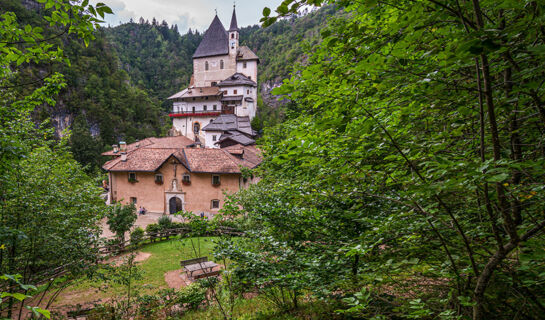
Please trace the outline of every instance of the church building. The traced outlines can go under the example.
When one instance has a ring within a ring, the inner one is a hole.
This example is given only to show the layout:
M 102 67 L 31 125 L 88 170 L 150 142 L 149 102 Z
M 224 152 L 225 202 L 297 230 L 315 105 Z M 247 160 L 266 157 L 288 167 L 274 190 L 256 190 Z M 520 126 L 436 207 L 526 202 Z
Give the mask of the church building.
M 209 148 L 220 148 L 228 140 L 228 144 L 239 143 L 247 145 L 254 143 L 255 132 L 249 126 L 257 111 L 257 70 L 259 59 L 248 47 L 239 45 L 239 29 L 234 8 L 229 30 L 226 30 L 216 14 L 193 56 L 193 74 L 190 86 L 168 98 L 173 101 L 173 109 L 170 116 L 173 120 L 173 135 L 182 135 L 194 141 L 202 143 Z M 238 124 L 244 125 L 241 129 Z
M 104 164 L 103 169 L 109 173 L 109 203 L 120 202 L 126 204 L 130 203 L 154 213 L 171 214 L 181 211 L 214 215 L 223 207 L 225 196 L 234 193 L 252 183 L 252 178 L 243 176 L 244 168 L 253 169 L 261 163 L 261 155 L 255 144 L 256 133 L 251 127 L 250 121 L 255 117 L 257 104 L 257 67 L 260 59 L 247 46 L 239 46 L 239 33 L 235 9 L 228 32 L 216 15 L 193 56 L 193 74 L 190 86 L 168 98 L 173 101 L 173 109 L 170 116 L 173 120 L 173 127 L 169 137 L 145 139 L 128 145 L 124 142 L 114 145 L 112 150 L 102 154 L 113 158 Z

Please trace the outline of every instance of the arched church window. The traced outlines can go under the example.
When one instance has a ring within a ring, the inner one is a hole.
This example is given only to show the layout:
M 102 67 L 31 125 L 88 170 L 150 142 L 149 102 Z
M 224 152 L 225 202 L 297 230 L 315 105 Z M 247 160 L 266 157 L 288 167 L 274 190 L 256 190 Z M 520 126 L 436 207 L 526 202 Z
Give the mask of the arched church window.
M 231 34 L 231 39 L 234 39 L 234 33 Z
M 205 63 L 205 70 L 208 71 L 209 69 L 209 64 L 207 60 Z
M 220 69 L 224 69 L 224 60 L 220 60 Z
M 199 133 L 200 129 L 200 125 L 197 121 L 195 124 L 194 122 L 193 129 L 194 133 L 197 134 Z

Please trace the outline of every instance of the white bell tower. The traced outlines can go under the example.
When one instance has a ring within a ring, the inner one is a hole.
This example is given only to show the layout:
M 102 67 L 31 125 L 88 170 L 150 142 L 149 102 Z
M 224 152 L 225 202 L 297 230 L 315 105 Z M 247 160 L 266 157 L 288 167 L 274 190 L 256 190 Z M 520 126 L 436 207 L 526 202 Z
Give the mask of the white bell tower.
M 231 21 L 229 31 L 228 30 L 229 36 L 229 54 L 232 55 L 236 55 L 239 45 L 239 30 L 237 22 L 235 6 L 234 4 L 233 9 L 232 19 Z

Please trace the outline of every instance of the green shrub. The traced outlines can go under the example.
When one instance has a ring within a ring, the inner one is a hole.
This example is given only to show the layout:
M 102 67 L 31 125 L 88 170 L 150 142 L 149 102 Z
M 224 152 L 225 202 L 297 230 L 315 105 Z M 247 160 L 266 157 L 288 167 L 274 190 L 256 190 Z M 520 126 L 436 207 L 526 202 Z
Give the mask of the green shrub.
M 172 229 L 172 218 L 166 215 L 162 215 L 158 220 L 159 229 L 162 230 Z
M 182 304 L 187 308 L 191 310 L 195 310 L 196 309 L 206 301 L 206 295 L 207 289 L 202 286 L 200 282 L 195 282 L 186 287 L 181 289 L 178 293 L 179 300 L 181 304 Z
M 143 240 L 145 232 L 141 227 L 137 227 L 131 232 L 130 237 L 130 243 L 135 246 L 139 244 Z
M 146 319 L 151 319 L 162 305 L 162 301 L 160 297 L 152 295 L 144 295 L 137 298 L 138 310 L 139 315 Z
M 187 224 L 180 222 L 172 222 L 171 227 L 173 229 L 187 228 L 188 227 Z
M 147 226 L 146 227 L 146 234 L 149 236 L 156 236 L 160 230 L 160 226 L 157 224 L 151 224 Z M 152 240 L 153 242 L 153 239 Z

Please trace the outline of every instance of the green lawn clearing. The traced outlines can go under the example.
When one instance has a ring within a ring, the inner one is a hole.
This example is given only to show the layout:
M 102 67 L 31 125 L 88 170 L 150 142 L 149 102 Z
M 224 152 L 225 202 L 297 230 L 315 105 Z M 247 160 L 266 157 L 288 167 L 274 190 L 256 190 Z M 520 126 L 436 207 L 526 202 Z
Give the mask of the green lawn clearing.
M 198 238 L 186 238 L 184 239 L 176 238 L 166 241 L 158 242 L 144 245 L 134 252 L 148 253 L 152 255 L 145 260 L 137 263 L 142 275 L 142 279 L 134 281 L 134 288 L 141 293 L 150 293 L 168 287 L 164 277 L 167 272 L 174 270 L 180 269 L 180 261 L 203 256 L 207 256 L 209 260 L 213 260 L 212 251 L 214 247 L 214 237 L 200 237 Z M 69 305 L 84 304 L 102 299 L 107 299 L 124 293 L 125 289 L 123 286 L 98 280 L 80 279 L 76 283 L 65 289 L 56 301 L 54 305 Z

